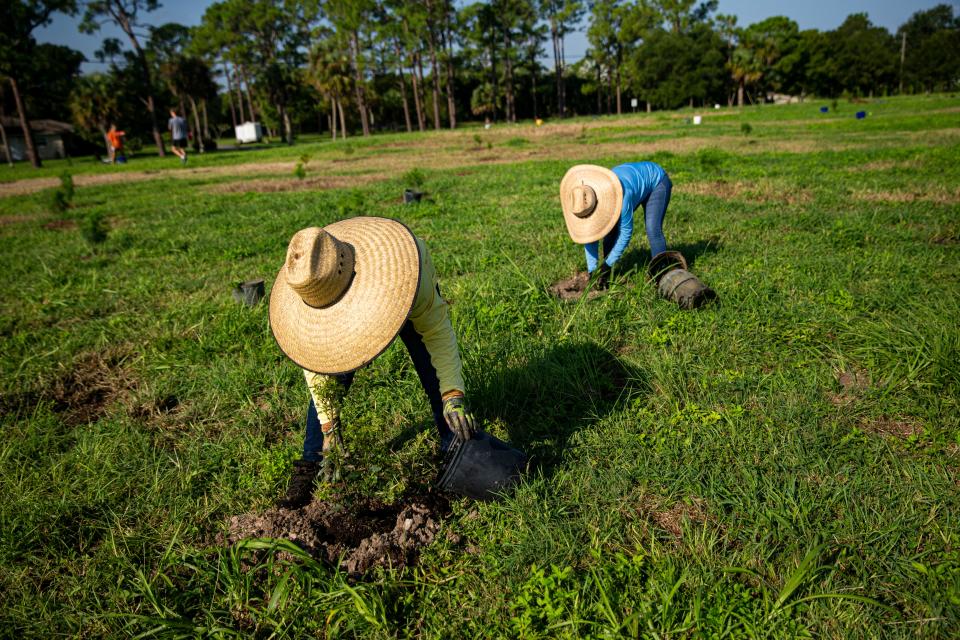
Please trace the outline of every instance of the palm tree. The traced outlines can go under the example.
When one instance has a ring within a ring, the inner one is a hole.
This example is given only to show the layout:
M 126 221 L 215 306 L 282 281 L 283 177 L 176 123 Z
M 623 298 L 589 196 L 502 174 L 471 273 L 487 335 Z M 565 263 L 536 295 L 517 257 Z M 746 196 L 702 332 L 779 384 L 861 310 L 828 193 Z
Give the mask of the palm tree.
M 307 73 L 308 80 L 329 103 L 331 112 L 331 128 L 333 140 L 337 138 L 337 119 L 339 115 L 340 128 L 343 138 L 347 137 L 344 109 L 343 105 L 347 98 L 351 87 L 351 68 L 349 58 L 342 49 L 336 46 L 332 39 L 322 41 L 311 50 L 309 60 L 309 67 Z

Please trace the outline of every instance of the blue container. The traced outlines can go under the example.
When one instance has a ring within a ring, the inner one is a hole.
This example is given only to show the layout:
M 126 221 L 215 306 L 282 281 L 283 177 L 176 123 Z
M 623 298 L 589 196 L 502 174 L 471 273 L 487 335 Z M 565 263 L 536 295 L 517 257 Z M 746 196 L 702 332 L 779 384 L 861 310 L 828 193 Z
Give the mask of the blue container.
M 827 106 L 821 106 L 819 109 L 820 113 L 828 113 L 829 109 Z
M 859 111 L 857 112 L 856 113 L 856 119 L 860 120 L 865 118 L 868 114 L 864 111 Z

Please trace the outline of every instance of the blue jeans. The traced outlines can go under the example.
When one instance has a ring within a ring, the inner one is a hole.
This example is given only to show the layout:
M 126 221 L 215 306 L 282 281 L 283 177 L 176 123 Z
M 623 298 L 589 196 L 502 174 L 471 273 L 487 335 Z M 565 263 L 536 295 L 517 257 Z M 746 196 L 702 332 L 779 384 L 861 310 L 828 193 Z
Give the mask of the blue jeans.
M 420 334 L 416 330 L 409 320 L 401 328 L 399 336 L 407 349 L 424 390 L 429 398 L 435 424 L 443 444 L 448 442 L 454 437 L 443 416 L 443 409 L 438 376 Z M 322 461 L 323 441 L 324 439 L 315 405 L 311 396 L 306 421 L 306 431 L 303 449 L 303 459 L 309 461 Z M 337 377 L 338 380 L 348 391 L 354 379 L 354 371 Z
M 643 204 L 646 235 L 650 246 L 651 256 L 655 256 L 666 250 L 666 242 L 662 229 L 662 225 L 669 202 L 672 190 L 672 182 L 665 173 L 660 183 L 656 186 Z M 604 237 L 603 244 L 604 257 L 608 255 L 616 243 L 620 232 L 618 224 Z

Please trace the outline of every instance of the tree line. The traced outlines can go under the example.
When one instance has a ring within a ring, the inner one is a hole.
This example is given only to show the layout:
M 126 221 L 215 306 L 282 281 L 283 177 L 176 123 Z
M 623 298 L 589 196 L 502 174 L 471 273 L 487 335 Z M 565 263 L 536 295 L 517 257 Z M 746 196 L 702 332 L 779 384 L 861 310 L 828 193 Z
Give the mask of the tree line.
M 165 112 L 172 106 L 188 119 L 195 144 L 202 150 L 235 125 L 250 121 L 262 122 L 270 136 L 292 144 L 298 131 L 322 131 L 334 139 L 381 130 L 419 131 L 456 127 L 459 121 L 474 119 L 514 122 L 520 119 L 623 112 L 634 99 L 646 110 L 715 104 L 740 105 L 764 101 L 771 93 L 818 97 L 861 96 L 955 90 L 960 82 L 960 19 L 946 3 L 914 14 L 894 33 L 871 23 L 866 13 L 851 14 L 835 31 L 801 30 L 795 21 L 779 15 L 741 28 L 735 16 L 717 14 L 717 0 L 491 0 L 466 4 L 445 0 L 221 0 L 208 6 L 199 26 L 149 25 L 149 14 L 159 6 L 158 0 L 6 0 L 0 9 L 0 114 L 16 113 L 26 135 L 28 115 L 72 121 L 92 142 L 100 139 L 114 122 L 164 155 Z M 63 46 L 36 43 L 34 30 L 48 23 L 54 12 L 81 15 L 80 31 L 96 34 L 105 23 L 117 26 L 125 38 L 107 38 L 95 55 L 106 71 L 80 75 L 82 55 Z M 590 46 L 582 58 L 571 63 L 564 48 L 571 33 L 583 31 Z M 28 155 L 39 164 L 28 134 Z

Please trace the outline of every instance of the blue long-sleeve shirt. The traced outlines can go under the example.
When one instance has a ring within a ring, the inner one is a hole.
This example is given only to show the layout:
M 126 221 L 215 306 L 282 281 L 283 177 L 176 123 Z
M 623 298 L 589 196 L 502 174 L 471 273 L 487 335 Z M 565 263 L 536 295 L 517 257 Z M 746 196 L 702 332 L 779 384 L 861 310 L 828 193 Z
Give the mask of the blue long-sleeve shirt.
M 619 223 L 619 234 L 616 242 L 603 261 L 610 267 L 619 260 L 632 238 L 633 230 L 633 215 L 636 209 L 646 202 L 652 192 L 663 179 L 665 172 L 660 165 L 650 161 L 634 162 L 617 165 L 612 170 L 620 181 L 624 194 Z M 599 241 L 584 244 L 588 271 L 592 272 L 596 269 L 599 259 Z

